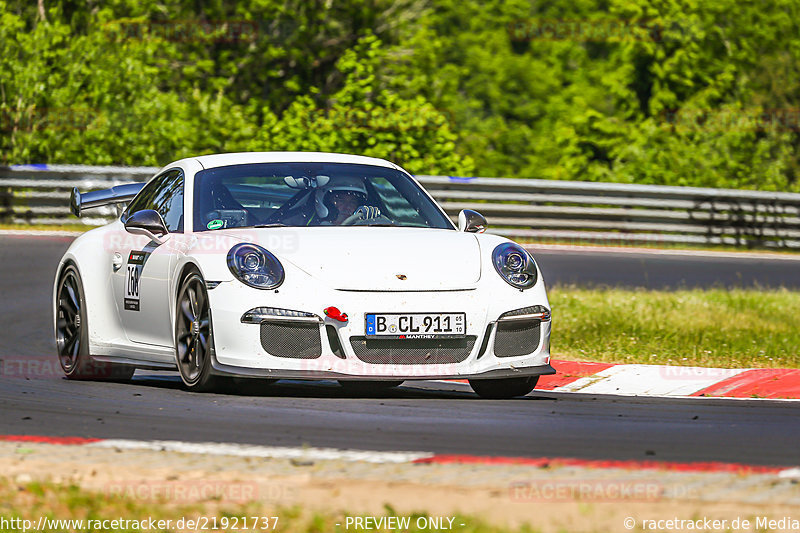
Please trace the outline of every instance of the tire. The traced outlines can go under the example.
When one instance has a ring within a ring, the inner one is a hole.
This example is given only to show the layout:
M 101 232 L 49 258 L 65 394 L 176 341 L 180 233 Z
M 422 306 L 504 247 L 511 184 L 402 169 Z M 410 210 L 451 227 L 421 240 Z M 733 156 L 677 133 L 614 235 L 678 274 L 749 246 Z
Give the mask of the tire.
M 66 378 L 76 380 L 96 380 L 125 381 L 130 379 L 135 371 L 134 367 L 93 360 L 89 352 L 89 332 L 85 300 L 80 274 L 72 264 L 65 268 L 60 277 L 56 297 L 56 344 L 59 361 Z
M 338 380 L 339 385 L 349 392 L 360 394 L 372 394 L 384 392 L 399 386 L 403 383 L 403 380 L 385 381 L 372 381 L 350 380 Z
M 508 399 L 521 396 L 524 396 L 532 391 L 538 382 L 539 376 L 533 376 L 522 378 L 490 379 L 479 379 L 469 380 L 470 385 L 474 391 L 482 398 L 487 399 Z
M 220 384 L 220 379 L 212 374 L 211 355 L 213 348 L 213 332 L 209 302 L 205 284 L 199 272 L 191 271 L 180 284 L 176 300 L 175 337 L 175 351 L 176 361 L 182 381 L 187 389 L 193 392 L 207 392 L 217 389 Z

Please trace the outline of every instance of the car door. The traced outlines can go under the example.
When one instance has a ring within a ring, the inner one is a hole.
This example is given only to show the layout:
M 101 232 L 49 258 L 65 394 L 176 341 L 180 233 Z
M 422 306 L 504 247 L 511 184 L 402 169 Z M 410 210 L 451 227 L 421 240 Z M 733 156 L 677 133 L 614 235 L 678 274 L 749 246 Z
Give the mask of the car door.
M 166 239 L 162 245 L 145 236 L 129 234 L 120 248 L 114 253 L 118 268 L 114 274 L 114 290 L 121 323 L 129 340 L 138 343 L 159 346 L 173 346 L 171 314 L 170 276 L 178 260 L 173 239 Z M 160 213 L 171 235 L 183 232 L 184 188 L 184 175 L 181 169 L 170 169 L 151 180 L 130 204 L 123 215 L 123 222 L 132 214 L 140 210 L 153 209 Z

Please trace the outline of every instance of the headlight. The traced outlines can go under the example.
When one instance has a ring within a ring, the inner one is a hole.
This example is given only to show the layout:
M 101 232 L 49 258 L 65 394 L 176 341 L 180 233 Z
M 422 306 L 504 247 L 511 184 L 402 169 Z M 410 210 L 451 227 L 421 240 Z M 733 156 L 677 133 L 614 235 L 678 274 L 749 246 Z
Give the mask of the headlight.
M 227 256 L 228 267 L 235 277 L 248 286 L 260 289 L 273 289 L 281 285 L 284 279 L 284 270 L 278 259 L 267 250 L 254 244 L 238 244 L 231 249 Z
M 498 274 L 508 283 L 514 287 L 523 290 L 535 286 L 538 277 L 536 264 L 528 252 L 520 246 L 514 243 L 504 243 L 497 246 L 493 252 L 493 263 Z

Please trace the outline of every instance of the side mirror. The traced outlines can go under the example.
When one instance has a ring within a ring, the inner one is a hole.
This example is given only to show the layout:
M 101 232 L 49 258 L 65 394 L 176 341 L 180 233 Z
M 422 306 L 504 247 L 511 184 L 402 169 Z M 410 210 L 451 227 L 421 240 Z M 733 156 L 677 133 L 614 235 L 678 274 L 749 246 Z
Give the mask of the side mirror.
M 484 216 L 477 212 L 472 210 L 461 210 L 458 216 L 458 229 L 463 232 L 478 233 L 484 233 L 487 227 L 487 222 Z
M 124 225 L 126 230 L 130 233 L 135 234 L 144 235 L 159 244 L 163 244 L 164 240 L 161 237 L 168 234 L 165 222 L 158 212 L 154 210 L 142 210 L 136 212 L 129 216 Z

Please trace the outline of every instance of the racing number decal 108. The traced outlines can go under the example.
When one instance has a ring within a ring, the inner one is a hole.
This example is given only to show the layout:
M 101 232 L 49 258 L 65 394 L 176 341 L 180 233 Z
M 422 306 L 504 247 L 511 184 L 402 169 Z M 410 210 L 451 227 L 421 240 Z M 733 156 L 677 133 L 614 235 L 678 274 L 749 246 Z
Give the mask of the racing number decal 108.
M 139 293 L 138 286 L 140 273 L 138 265 L 128 265 L 127 269 L 128 273 L 127 285 L 126 290 L 126 297 L 131 298 L 139 298 Z
M 147 254 L 148 253 L 132 251 L 129 256 L 127 264 L 127 272 L 125 284 L 125 291 L 124 306 L 125 310 L 136 311 L 140 311 L 140 300 L 139 296 L 140 290 L 140 280 L 143 267 Z

